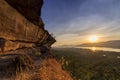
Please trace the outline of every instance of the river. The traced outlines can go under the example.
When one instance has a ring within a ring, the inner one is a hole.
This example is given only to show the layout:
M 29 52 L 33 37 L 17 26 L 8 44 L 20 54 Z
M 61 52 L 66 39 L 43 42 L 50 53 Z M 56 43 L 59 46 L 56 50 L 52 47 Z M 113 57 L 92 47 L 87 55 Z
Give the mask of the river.
M 78 48 L 85 49 L 89 49 L 93 51 L 109 51 L 116 52 L 120 52 L 120 49 L 114 48 L 101 47 L 76 47 Z

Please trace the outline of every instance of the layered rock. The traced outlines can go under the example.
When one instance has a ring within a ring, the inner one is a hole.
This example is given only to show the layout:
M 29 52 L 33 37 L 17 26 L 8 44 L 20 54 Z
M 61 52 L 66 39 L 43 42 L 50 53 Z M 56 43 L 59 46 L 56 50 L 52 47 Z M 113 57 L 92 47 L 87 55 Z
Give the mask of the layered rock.
M 43 4 L 43 0 L 6 0 L 9 4 L 17 10 L 28 19 L 28 20 L 41 27 L 43 27 L 43 23 L 40 17 L 41 13 L 41 8 Z
M 5 45 L 5 51 L 19 49 L 17 48 L 28 47 L 32 47 L 36 44 L 43 45 L 47 44 L 49 46 L 55 42 L 55 40 L 45 29 L 44 31 L 44 26 L 42 21 L 40 17 L 40 10 L 42 6 L 43 2 L 42 0 L 0 0 L 0 37 L 1 39 L 5 39 L 5 44 L 4 44 L 1 42 L 0 41 L 0 45 Z

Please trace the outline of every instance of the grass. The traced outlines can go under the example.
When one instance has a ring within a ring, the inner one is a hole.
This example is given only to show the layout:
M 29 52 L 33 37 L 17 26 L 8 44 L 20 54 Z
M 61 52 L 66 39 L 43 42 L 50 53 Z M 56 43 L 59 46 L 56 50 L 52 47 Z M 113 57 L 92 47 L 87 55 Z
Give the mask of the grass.
M 120 56 L 120 53 L 115 52 L 111 52 L 99 51 L 93 52 L 90 50 L 81 49 L 73 48 L 56 48 L 52 50 L 54 51 L 53 52 L 55 57 L 61 64 L 63 68 L 64 69 L 70 72 L 74 79 L 75 80 L 120 80 L 120 59 L 117 57 Z

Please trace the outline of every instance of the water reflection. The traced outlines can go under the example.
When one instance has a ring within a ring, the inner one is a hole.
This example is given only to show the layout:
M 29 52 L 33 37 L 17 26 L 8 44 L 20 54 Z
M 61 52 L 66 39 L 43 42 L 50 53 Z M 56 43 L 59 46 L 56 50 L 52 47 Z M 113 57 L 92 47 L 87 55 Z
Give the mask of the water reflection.
M 96 47 L 91 47 L 91 49 L 94 53 L 96 51 Z
M 120 49 L 112 48 L 100 47 L 78 47 L 76 48 L 88 49 L 92 50 L 93 52 L 98 51 L 109 51 L 116 52 L 120 52 Z

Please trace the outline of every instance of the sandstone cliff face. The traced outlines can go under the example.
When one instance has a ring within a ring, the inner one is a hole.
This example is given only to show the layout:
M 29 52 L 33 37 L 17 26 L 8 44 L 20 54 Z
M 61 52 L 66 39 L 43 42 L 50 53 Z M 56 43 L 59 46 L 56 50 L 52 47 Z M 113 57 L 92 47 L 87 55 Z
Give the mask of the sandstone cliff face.
M 0 41 L 0 45 L 5 45 L 5 51 L 19 49 L 17 48 L 27 47 L 31 47 L 36 44 L 39 44 L 39 46 L 45 44 L 49 46 L 51 46 L 55 41 L 55 40 L 45 29 L 44 31 L 44 26 L 42 20 L 40 18 L 40 10 L 42 6 L 43 2 L 42 0 L 0 0 L 0 38 L 6 39 L 5 40 L 5 44 L 4 44 L 1 42 Z
M 35 24 L 40 25 L 38 26 L 43 27 L 43 25 L 42 21 L 40 17 L 41 13 L 41 8 L 43 4 L 43 0 L 6 0 L 10 5 L 16 9 L 29 20 Z
M 50 35 L 48 31 L 44 29 L 44 24 L 41 19 L 40 16 L 41 11 L 40 10 L 42 6 L 43 2 L 43 0 L 0 0 L 0 47 L 2 52 L 7 51 L 6 54 L 4 54 L 0 55 L 0 80 L 44 80 L 73 80 L 67 72 L 63 70 L 62 69 L 61 65 L 51 56 L 51 52 L 46 51 L 44 54 L 40 51 L 40 48 L 36 48 L 36 47 L 40 47 L 44 45 L 45 45 L 48 47 L 50 47 L 56 40 Z M 15 51 L 10 51 L 8 50 L 13 50 Z M 36 46 L 34 49 L 33 46 Z

